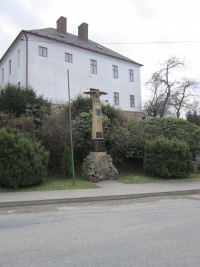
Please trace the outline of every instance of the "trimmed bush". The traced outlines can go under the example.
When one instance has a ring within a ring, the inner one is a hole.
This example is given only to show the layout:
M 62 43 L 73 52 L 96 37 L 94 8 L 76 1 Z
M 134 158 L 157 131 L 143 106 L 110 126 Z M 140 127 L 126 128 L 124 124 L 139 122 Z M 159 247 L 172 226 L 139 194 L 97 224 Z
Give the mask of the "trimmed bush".
M 153 141 L 147 141 L 145 148 L 144 165 L 144 169 L 149 175 L 156 176 L 166 178 L 183 178 L 187 176 L 191 172 L 192 168 L 192 156 L 189 150 L 189 148 L 186 142 L 177 140 L 176 137 L 170 140 L 163 137 L 164 138 L 158 138 Z
M 67 146 L 64 151 L 63 154 L 61 166 L 62 173 L 66 176 L 70 176 L 72 172 L 72 163 L 70 150 Z
M 20 133 L 18 130 L 7 127 L 0 129 L 0 186 L 9 187 L 13 188 L 24 187 L 41 184 L 47 171 L 47 167 L 49 155 L 39 143 L 29 138 L 29 136 L 25 134 Z

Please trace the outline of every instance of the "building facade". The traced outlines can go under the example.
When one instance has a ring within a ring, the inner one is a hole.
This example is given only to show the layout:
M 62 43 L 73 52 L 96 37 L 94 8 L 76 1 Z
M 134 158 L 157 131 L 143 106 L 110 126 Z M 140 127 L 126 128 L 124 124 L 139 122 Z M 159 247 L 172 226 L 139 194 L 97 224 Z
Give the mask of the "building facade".
M 141 106 L 141 95 L 140 68 L 142 65 L 111 50 L 103 46 L 88 39 L 88 24 L 82 23 L 78 28 L 78 36 L 74 35 L 67 32 L 67 19 L 61 16 L 57 22 L 57 29 L 50 28 L 26 31 L 22 30 L 0 60 L 0 68 L 1 72 L 0 83 L 1 87 L 5 86 L 8 82 L 25 86 L 32 86 L 38 95 L 42 95 L 54 103 L 60 104 L 68 101 L 68 90 L 67 69 L 69 72 L 71 99 L 75 98 L 77 94 L 81 94 L 91 88 L 99 89 L 108 93 L 107 95 L 102 97 L 102 101 L 106 101 L 112 105 L 128 111 L 138 111 Z

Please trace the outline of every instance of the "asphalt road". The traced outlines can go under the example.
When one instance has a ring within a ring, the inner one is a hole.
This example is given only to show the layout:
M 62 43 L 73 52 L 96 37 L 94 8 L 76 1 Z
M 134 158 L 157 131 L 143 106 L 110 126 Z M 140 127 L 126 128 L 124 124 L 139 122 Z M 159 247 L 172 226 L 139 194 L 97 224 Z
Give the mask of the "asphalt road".
M 200 267 L 200 195 L 192 195 L 180 197 L 151 198 L 122 201 L 98 202 L 78 204 L 72 204 L 37 206 L 16 208 L 0 209 L 0 267 L 54 267 L 56 266 L 61 267 L 65 266 L 70 267 L 108 267 L 118 266 L 143 267 Z

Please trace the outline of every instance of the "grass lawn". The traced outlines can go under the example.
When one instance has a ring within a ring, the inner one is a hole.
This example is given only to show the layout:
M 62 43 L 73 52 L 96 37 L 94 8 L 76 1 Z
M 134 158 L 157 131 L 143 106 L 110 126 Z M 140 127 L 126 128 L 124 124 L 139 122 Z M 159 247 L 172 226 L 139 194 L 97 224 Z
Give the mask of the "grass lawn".
M 35 191 L 56 190 L 75 189 L 88 189 L 97 188 L 97 186 L 91 182 L 82 177 L 78 174 L 76 174 L 75 177 L 75 186 L 73 186 L 73 183 L 72 178 L 66 178 L 60 175 L 55 175 L 47 176 L 45 181 L 41 185 L 24 188 L 15 189 L 0 187 L 0 193 L 7 192 L 26 192 Z
M 76 174 L 75 177 L 75 186 L 73 186 L 73 183 L 72 178 L 66 178 L 61 175 L 55 175 L 47 176 L 45 181 L 41 185 L 28 187 L 26 188 L 20 188 L 16 189 L 0 187 L 0 193 L 7 192 L 20 192 L 41 191 L 61 190 L 80 189 L 92 189 L 97 188 L 97 186 L 91 182 L 82 177 L 80 174 Z M 147 176 L 141 172 L 134 172 L 130 173 L 121 173 L 118 178 L 118 181 L 126 184 L 141 183 L 163 182 L 167 181 L 167 179 L 156 177 Z M 189 174 L 191 175 L 185 179 L 189 179 L 200 178 L 200 174 Z
M 139 172 L 140 173 L 136 173 L 120 174 L 118 178 L 118 181 L 126 184 L 141 183 L 145 183 L 160 182 L 164 182 L 168 180 L 171 180 L 173 179 L 171 179 L 167 179 L 156 177 L 152 177 Z M 189 179 L 200 178 L 200 174 L 196 174 L 192 173 L 189 175 L 190 176 L 183 179 Z M 173 180 L 175 180 L 177 179 L 174 179 Z

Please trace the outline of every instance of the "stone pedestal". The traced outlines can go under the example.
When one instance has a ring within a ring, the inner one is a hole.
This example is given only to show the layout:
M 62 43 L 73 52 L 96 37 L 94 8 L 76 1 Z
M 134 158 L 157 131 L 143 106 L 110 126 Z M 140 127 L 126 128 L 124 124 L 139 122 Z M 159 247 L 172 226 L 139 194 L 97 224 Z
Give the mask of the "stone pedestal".
M 83 173 L 82 173 L 84 177 L 89 180 L 93 180 L 91 179 L 94 178 L 101 180 L 112 180 L 117 179 L 118 175 L 118 172 L 113 164 L 112 159 L 109 155 L 97 156 L 88 155 L 84 160 L 82 165 Z

